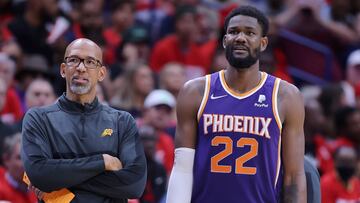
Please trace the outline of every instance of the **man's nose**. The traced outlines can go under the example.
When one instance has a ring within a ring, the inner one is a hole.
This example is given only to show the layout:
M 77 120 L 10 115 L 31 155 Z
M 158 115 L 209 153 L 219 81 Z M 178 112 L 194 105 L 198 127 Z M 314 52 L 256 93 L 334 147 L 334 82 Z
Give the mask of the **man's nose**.
M 245 42 L 246 40 L 246 36 L 244 32 L 240 32 L 236 35 L 235 39 L 236 41 Z
M 79 65 L 75 68 L 80 71 L 85 71 L 86 70 L 85 63 L 84 61 L 80 61 Z

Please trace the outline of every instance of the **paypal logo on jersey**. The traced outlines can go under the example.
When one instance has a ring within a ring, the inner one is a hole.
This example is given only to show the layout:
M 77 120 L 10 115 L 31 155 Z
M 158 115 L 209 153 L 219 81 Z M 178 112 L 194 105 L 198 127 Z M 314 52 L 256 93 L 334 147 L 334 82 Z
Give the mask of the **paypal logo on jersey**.
M 260 94 L 258 98 L 258 102 L 254 103 L 254 106 L 257 107 L 261 108 L 263 107 L 267 108 L 268 106 L 269 105 L 264 103 L 266 100 L 266 96 L 262 94 Z

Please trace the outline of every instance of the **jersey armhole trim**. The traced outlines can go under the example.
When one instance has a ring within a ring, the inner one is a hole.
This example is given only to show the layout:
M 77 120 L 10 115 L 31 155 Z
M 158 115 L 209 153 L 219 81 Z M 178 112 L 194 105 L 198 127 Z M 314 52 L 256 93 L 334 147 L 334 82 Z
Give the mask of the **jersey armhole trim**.
M 206 75 L 206 80 L 204 93 L 200 106 L 198 110 L 197 117 L 197 121 L 199 122 L 207 102 L 209 94 L 210 88 L 211 75 Z
M 280 80 L 278 77 L 275 81 L 272 96 L 272 108 L 275 119 L 277 124 L 280 131 L 281 133 L 282 127 L 282 123 L 279 115 L 278 106 L 278 92 L 279 88 Z
M 278 99 L 277 101 L 278 95 L 279 85 L 281 80 L 278 78 L 276 78 L 274 85 L 272 96 L 272 108 L 273 112 L 277 125 L 279 129 L 280 134 L 278 144 L 277 158 L 276 175 L 274 183 L 274 188 L 276 188 L 280 171 L 281 165 L 281 147 L 282 143 L 281 138 L 282 125 L 278 110 Z

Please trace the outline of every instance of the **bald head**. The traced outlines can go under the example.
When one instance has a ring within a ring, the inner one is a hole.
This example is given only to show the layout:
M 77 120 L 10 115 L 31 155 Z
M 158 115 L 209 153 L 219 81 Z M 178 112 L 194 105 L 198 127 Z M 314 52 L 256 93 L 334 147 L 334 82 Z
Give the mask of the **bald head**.
M 65 57 L 71 55 L 71 51 L 75 49 L 87 49 L 91 50 L 92 53 L 93 51 L 94 56 L 91 56 L 97 59 L 101 62 L 102 62 L 102 51 L 101 49 L 96 43 L 89 39 L 85 38 L 80 38 L 71 42 L 67 47 L 65 53 Z

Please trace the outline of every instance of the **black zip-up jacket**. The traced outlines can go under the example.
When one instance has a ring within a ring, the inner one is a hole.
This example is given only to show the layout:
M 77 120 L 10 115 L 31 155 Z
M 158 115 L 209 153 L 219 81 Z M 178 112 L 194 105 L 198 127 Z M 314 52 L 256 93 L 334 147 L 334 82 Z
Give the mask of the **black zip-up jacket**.
M 28 111 L 24 118 L 23 129 L 22 151 L 21 155 L 27 175 L 34 186 L 45 192 L 67 188 L 76 195 L 72 203 L 120 203 L 127 202 L 127 199 L 140 197 L 143 193 L 146 181 L 146 161 L 134 118 L 128 112 L 119 111 L 105 105 L 100 104 L 96 98 L 91 104 L 82 105 L 67 99 L 63 94 L 56 103 L 48 107 L 34 108 Z M 107 154 L 118 157 L 123 165 L 123 169 L 115 172 L 106 171 L 102 154 Z

